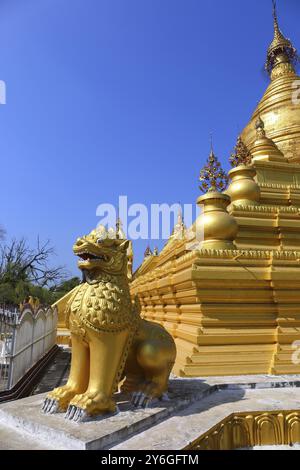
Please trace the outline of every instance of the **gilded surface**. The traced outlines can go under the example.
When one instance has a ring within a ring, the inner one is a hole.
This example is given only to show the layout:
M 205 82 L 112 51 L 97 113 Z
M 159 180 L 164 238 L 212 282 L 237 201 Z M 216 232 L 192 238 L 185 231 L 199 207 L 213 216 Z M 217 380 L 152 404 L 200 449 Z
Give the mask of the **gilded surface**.
M 271 81 L 249 123 L 241 135 L 231 161 L 236 167 L 229 174 L 231 182 L 225 194 L 221 192 L 227 184 L 221 168 L 213 164 L 216 160 L 213 154 L 201 174 L 201 189 L 208 192 L 197 201 L 205 207 L 203 213 L 187 231 L 192 236 L 189 241 L 171 236 L 157 257 L 150 253 L 134 274 L 130 287 L 132 297 L 138 296 L 141 307 L 141 317 L 162 326 L 173 336 L 177 347 L 177 355 L 174 371 L 179 376 L 201 376 L 255 374 L 300 374 L 300 364 L 293 360 L 295 341 L 300 341 L 300 109 L 299 93 L 295 101 L 295 86 L 300 80 L 295 71 L 295 48 L 280 30 L 276 13 L 274 10 L 274 39 L 268 51 L 267 66 Z M 108 317 L 92 313 L 90 323 L 80 321 L 78 327 L 83 336 L 94 327 L 92 322 L 107 321 L 111 314 L 110 306 Z M 58 305 L 59 314 L 60 338 L 65 334 L 62 311 L 68 298 L 64 298 Z M 195 236 L 197 228 L 204 231 L 202 243 Z M 221 186 L 217 184 L 221 175 Z
M 138 301 L 131 302 L 128 280 L 128 241 L 117 238 L 110 238 L 105 230 L 93 231 L 88 236 L 78 239 L 73 248 L 74 252 L 79 258 L 78 264 L 83 273 L 84 282 L 71 292 L 65 308 L 66 326 L 70 328 L 72 340 L 72 353 L 71 370 L 67 384 L 50 392 L 43 405 L 43 412 L 50 413 L 67 410 L 66 418 L 80 421 L 89 416 L 116 411 L 113 394 L 121 380 L 123 380 L 123 388 L 131 392 L 137 392 L 133 398 L 133 406 L 146 406 L 152 398 L 162 398 L 167 391 L 169 375 L 175 362 L 176 348 L 172 337 L 161 326 L 146 321 L 140 318 L 140 307 Z
M 287 159 L 293 162 L 300 162 L 300 105 L 299 94 L 295 92 L 297 87 L 299 90 L 300 77 L 296 74 L 295 69 L 298 59 L 298 54 L 291 41 L 284 36 L 280 29 L 278 21 L 276 8 L 274 6 L 274 38 L 268 50 L 267 57 L 266 66 L 271 78 L 271 82 L 265 94 L 259 104 L 252 117 L 250 122 L 242 133 L 242 137 L 248 148 L 252 151 L 255 139 L 255 128 L 254 124 L 259 116 L 264 120 L 267 136 L 275 142 L 275 143 L 284 154 Z
M 300 411 L 295 411 L 258 412 L 238 413 L 231 415 L 189 445 L 185 450 L 231 450 L 244 448 L 245 449 L 257 446 L 277 446 L 298 444 L 300 441 Z
M 142 308 L 142 316 L 162 325 L 174 336 L 178 351 L 174 372 L 183 377 L 223 375 L 300 373 L 300 364 L 294 360 L 295 342 L 300 340 L 300 116 L 300 100 L 294 100 L 296 81 L 300 85 L 300 80 L 295 71 L 295 48 L 280 30 L 277 15 L 274 9 L 274 39 L 268 51 L 267 66 L 271 83 L 239 140 L 231 161 L 236 167 L 229 173 L 231 184 L 225 193 L 229 201 L 220 193 L 214 197 L 208 192 L 198 200 L 204 211 L 192 228 L 203 228 L 203 242 L 196 244 L 190 252 L 185 241 L 177 242 L 171 238 L 155 261 L 150 260 L 137 271 L 131 285 L 131 293 L 139 297 Z M 252 156 L 251 166 L 250 161 L 249 151 Z
M 70 306 L 70 330 L 75 320 L 85 326 L 93 329 L 96 331 L 119 331 L 131 327 L 136 319 L 136 315 L 133 315 L 128 283 L 125 278 L 119 279 L 115 276 L 105 275 L 97 285 L 90 285 L 86 283 L 80 286 Z

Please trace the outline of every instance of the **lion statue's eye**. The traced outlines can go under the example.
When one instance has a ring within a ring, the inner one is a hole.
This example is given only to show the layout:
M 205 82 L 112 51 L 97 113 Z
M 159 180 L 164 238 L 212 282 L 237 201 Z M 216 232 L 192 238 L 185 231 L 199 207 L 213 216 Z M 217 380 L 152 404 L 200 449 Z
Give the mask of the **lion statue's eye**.
M 102 238 L 98 238 L 97 241 L 98 244 L 102 244 L 104 241 L 104 239 Z

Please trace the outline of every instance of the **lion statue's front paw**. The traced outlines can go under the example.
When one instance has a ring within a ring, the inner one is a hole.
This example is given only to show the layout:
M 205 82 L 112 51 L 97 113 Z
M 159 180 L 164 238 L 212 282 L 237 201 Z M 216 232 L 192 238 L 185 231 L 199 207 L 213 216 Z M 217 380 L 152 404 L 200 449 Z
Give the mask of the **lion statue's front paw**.
M 87 417 L 95 416 L 101 414 L 112 413 L 116 412 L 117 408 L 115 402 L 111 398 L 106 395 L 102 393 L 94 393 L 88 392 L 75 396 L 71 401 L 66 414 L 64 418 L 78 422 L 79 421 L 84 421 Z
M 60 411 L 66 411 L 70 402 L 73 398 L 79 392 L 74 388 L 70 386 L 66 385 L 65 386 L 59 387 L 55 389 L 47 395 L 43 403 L 42 408 L 42 412 L 49 414 L 53 414 Z

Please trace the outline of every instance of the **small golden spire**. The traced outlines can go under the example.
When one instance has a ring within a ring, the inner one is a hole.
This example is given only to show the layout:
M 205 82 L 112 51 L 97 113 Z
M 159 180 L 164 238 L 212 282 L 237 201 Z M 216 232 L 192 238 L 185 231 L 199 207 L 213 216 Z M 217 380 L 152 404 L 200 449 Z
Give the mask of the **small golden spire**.
M 173 234 L 173 238 L 176 239 L 180 240 L 184 239 L 186 230 L 186 225 L 185 227 L 184 219 L 181 207 L 180 208 L 178 211 L 177 218 L 177 222 L 174 227 Z
M 123 224 L 119 216 L 119 210 L 118 212 L 116 222 L 116 239 L 124 239 L 126 238 L 125 234 L 123 230 Z
M 262 119 L 260 115 L 259 115 L 255 124 L 255 126 L 256 130 L 260 129 L 264 129 L 265 127 L 264 121 Z
M 273 12 L 274 26 L 275 32 L 279 32 L 280 31 L 278 22 L 277 7 L 276 0 L 272 0 L 273 6 Z
M 231 164 L 232 167 L 236 167 L 240 165 L 249 165 L 251 164 L 252 156 L 246 145 L 244 143 L 241 136 L 239 136 L 235 147 L 234 149 L 234 153 L 232 153 L 230 158 L 229 160 Z
M 265 129 L 265 124 L 260 115 L 255 124 L 256 134 L 256 138 L 252 152 L 252 156 L 255 161 L 259 160 L 272 161 L 285 161 L 285 158 L 283 154 L 279 149 L 273 140 L 267 137 Z
M 211 139 L 211 150 L 208 158 L 207 163 L 201 170 L 199 180 L 202 183 L 199 187 L 202 192 L 205 193 L 208 191 L 223 191 L 226 189 L 229 180 L 227 175 L 222 168 L 220 163 L 214 152 L 213 147 L 213 143 Z
M 214 153 L 213 142 L 213 133 L 211 133 L 210 136 L 210 143 L 211 153 Z
M 276 67 L 280 65 L 282 69 L 284 67 L 286 72 L 291 73 L 295 73 L 295 66 L 298 60 L 298 56 L 297 51 L 290 40 L 285 37 L 281 31 L 279 26 L 276 0 L 272 0 L 273 4 L 274 32 L 274 37 L 272 42 L 268 49 L 267 61 L 265 66 L 272 78 L 272 73 Z M 282 64 L 286 64 L 283 67 Z
M 155 247 L 153 251 L 153 256 L 158 256 L 159 254 L 159 252 L 158 247 Z
M 150 246 L 148 246 L 145 251 L 144 256 L 144 258 L 147 258 L 153 255 L 152 251 L 151 250 Z
M 266 136 L 265 128 L 265 124 L 260 115 L 259 116 L 255 124 L 256 133 L 257 139 L 261 138 L 265 138 Z

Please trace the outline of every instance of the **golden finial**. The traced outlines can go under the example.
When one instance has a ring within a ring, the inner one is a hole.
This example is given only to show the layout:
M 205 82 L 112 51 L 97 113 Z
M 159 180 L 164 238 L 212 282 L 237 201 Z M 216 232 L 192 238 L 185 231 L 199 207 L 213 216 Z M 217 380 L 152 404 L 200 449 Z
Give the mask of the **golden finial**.
M 264 132 L 265 126 L 264 121 L 262 119 L 260 115 L 259 115 L 257 120 L 255 124 L 255 128 L 258 132 L 258 130 L 263 130 Z
M 211 153 L 214 153 L 213 142 L 213 133 L 211 133 L 210 136 L 210 143 Z
M 181 226 L 184 226 L 184 218 L 180 202 L 179 205 L 179 207 L 177 215 L 177 224 Z
M 184 238 L 186 230 L 186 227 L 184 222 L 184 218 L 181 207 L 180 205 L 177 216 L 177 222 L 174 227 L 173 234 L 174 239 L 179 239 L 179 240 Z
M 224 191 L 228 184 L 228 176 L 222 168 L 220 163 L 214 152 L 212 138 L 211 140 L 211 150 L 208 158 L 207 163 L 201 170 L 199 180 L 202 183 L 199 187 L 202 192 L 205 193 L 208 191 Z
M 158 247 L 155 247 L 153 251 L 153 256 L 158 256 L 159 254 L 159 252 Z
M 120 218 L 119 213 L 119 209 L 118 209 L 116 221 L 116 231 L 115 229 L 116 235 L 116 239 L 125 239 L 126 237 L 126 236 L 123 230 L 123 224 Z
M 285 70 L 290 73 L 295 71 L 295 66 L 298 60 L 298 56 L 297 51 L 290 40 L 285 37 L 281 31 L 279 25 L 276 0 L 272 0 L 273 6 L 274 32 L 274 37 L 272 42 L 270 46 L 269 46 L 266 64 L 265 67 L 271 76 L 273 71 L 278 65 L 285 64 Z
M 278 19 L 277 10 L 277 5 L 276 0 L 272 0 L 273 6 L 273 13 L 274 23 L 274 27 L 275 31 L 277 30 L 279 31 Z
M 266 137 L 265 124 L 260 115 L 259 116 L 255 124 L 256 134 L 257 139 L 261 139 Z
M 232 167 L 236 167 L 240 165 L 249 165 L 251 164 L 252 156 L 249 150 L 243 141 L 241 136 L 239 136 L 235 147 L 234 149 L 234 153 L 232 153 L 230 158 L 229 160 L 231 164 Z
M 148 246 L 145 251 L 144 256 L 144 258 L 148 258 L 148 257 L 152 256 L 152 252 L 149 246 Z

